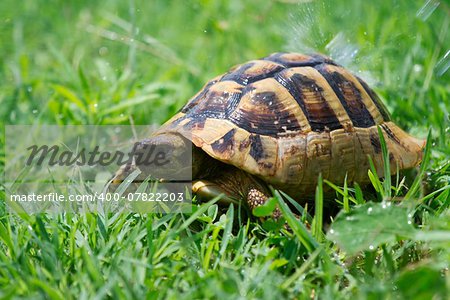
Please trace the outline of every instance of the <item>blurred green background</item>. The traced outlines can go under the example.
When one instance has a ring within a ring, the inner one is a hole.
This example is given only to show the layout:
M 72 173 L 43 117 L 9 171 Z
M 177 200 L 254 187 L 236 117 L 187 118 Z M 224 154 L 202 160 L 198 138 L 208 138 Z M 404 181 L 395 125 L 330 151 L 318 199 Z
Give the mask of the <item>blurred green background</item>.
M 0 8 L 0 129 L 7 124 L 145 124 L 163 123 L 211 78 L 228 70 L 231 66 L 279 51 L 320 52 L 327 54 L 365 79 L 381 95 L 397 124 L 417 137 L 425 138 L 430 128 L 433 143 L 427 181 L 429 196 L 421 194 L 414 204 L 414 221 L 422 236 L 404 240 L 394 238 L 373 251 L 365 251 L 356 256 L 346 256 L 318 230 L 313 237 L 321 241 L 322 252 L 308 252 L 295 236 L 263 229 L 258 222 L 234 221 L 232 208 L 219 217 L 216 205 L 203 204 L 190 216 L 101 215 L 17 216 L 7 212 L 0 200 L 0 298 L 18 297 L 55 299 L 82 298 L 177 298 L 180 294 L 196 298 L 244 298 L 305 297 L 377 299 L 389 297 L 428 299 L 434 296 L 444 298 L 450 284 L 448 269 L 450 257 L 448 242 L 450 193 L 449 143 L 450 77 L 450 11 L 448 2 L 435 0 L 323 1 L 270 0 L 226 1 L 122 1 L 116 0 L 94 1 L 23 1 L 1 0 Z M 5 198 L 4 188 L 0 187 L 0 197 Z M 233 222 L 238 222 L 237 229 L 232 231 Z M 1 164 L 5 160 L 2 146 Z M 6 142 L 1 134 L 0 145 Z

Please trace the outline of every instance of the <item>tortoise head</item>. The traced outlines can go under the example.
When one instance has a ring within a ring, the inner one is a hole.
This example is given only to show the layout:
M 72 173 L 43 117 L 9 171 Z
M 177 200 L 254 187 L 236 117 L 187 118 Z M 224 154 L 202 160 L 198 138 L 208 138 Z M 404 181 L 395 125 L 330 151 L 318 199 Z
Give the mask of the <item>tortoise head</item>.
M 164 180 L 190 180 L 192 176 L 192 143 L 187 139 L 178 134 L 164 133 L 138 142 L 134 145 L 133 152 L 134 163 L 140 170 L 143 176 Z
M 140 141 L 135 144 L 132 151 L 133 160 L 127 164 L 122 166 L 115 174 L 111 180 L 111 184 L 108 189 L 113 191 L 132 173 L 137 169 L 142 172 L 136 179 L 137 183 L 149 177 L 155 179 L 168 181 L 173 180 L 189 181 L 207 174 L 207 170 L 212 170 L 218 164 L 215 160 L 207 155 L 204 151 L 194 145 L 191 141 L 176 133 L 163 133 Z

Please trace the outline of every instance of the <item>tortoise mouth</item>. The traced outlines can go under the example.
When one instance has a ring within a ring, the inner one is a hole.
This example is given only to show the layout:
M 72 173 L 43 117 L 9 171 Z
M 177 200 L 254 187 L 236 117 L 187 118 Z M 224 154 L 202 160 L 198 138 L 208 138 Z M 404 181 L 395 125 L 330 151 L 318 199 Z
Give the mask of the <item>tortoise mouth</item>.
M 192 181 L 192 152 L 186 140 L 178 135 L 170 134 L 164 134 L 151 137 L 136 144 L 133 150 L 134 162 L 137 168 L 142 172 L 145 177 L 152 177 L 158 180 L 171 181 Z

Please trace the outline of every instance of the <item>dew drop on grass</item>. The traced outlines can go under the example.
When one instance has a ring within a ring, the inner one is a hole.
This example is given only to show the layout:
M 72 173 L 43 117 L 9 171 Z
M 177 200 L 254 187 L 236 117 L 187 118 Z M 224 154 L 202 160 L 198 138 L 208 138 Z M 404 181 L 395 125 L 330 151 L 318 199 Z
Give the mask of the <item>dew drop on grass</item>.
M 99 54 L 100 56 L 104 56 L 108 54 L 109 51 L 107 47 L 103 47 L 99 48 Z
M 372 214 L 371 213 L 373 209 L 372 207 L 369 207 L 367 211 L 368 214 Z
M 374 246 L 372 245 L 370 245 L 369 248 L 370 250 L 374 250 Z
M 415 64 L 413 67 L 413 71 L 416 73 L 421 73 L 423 69 L 422 65 L 418 64 Z

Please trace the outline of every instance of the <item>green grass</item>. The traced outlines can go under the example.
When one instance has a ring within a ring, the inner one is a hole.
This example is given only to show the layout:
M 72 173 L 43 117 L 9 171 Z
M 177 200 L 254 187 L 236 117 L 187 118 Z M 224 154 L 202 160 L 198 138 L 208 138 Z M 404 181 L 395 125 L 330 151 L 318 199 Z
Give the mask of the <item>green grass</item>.
M 180 294 L 188 298 L 267 298 L 373 299 L 388 298 L 445 299 L 450 294 L 450 163 L 450 119 L 450 71 L 442 73 L 449 61 L 439 62 L 450 48 L 450 8 L 444 2 L 425 20 L 426 13 L 417 13 L 425 1 L 334 1 L 291 4 L 287 1 L 132 1 L 73 1 L 69 4 L 62 1 L 5 1 L 0 4 L 0 112 L 2 130 L 6 124 L 137 124 L 162 123 L 172 115 L 209 79 L 225 71 L 232 65 L 282 50 L 305 51 L 309 49 L 334 55 L 342 63 L 365 78 L 377 90 L 400 127 L 423 139 L 430 132 L 427 161 L 416 176 L 404 182 L 402 177 L 381 179 L 372 175 L 373 191 L 345 182 L 322 182 L 336 189 L 335 200 L 323 200 L 321 184 L 317 189 L 315 205 L 292 210 L 287 204 L 293 200 L 276 190 L 274 196 L 291 228 L 289 232 L 275 225 L 242 218 L 238 206 L 221 209 L 213 202 L 196 205 L 192 214 L 147 215 L 135 214 L 101 214 L 17 215 L 7 211 L 4 201 L 0 201 L 0 298 L 35 298 L 58 299 L 93 298 L 178 298 Z M 322 210 L 332 204 L 343 209 L 332 221 Z M 358 49 L 358 53 L 350 58 L 351 49 Z M 302 223 L 292 213 L 302 214 Z M 2 148 L 1 166 L 6 162 Z M 0 195 L 3 200 L 6 194 L 2 188 Z M 0 143 L 6 143 L 2 134 Z

